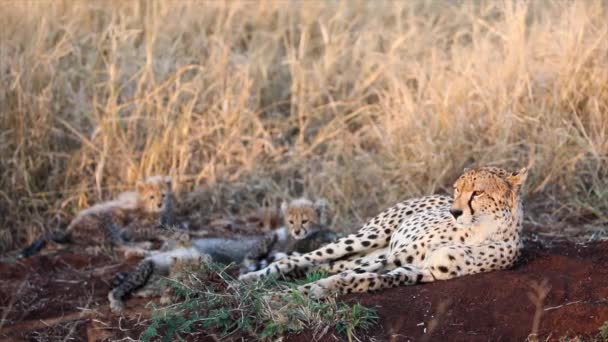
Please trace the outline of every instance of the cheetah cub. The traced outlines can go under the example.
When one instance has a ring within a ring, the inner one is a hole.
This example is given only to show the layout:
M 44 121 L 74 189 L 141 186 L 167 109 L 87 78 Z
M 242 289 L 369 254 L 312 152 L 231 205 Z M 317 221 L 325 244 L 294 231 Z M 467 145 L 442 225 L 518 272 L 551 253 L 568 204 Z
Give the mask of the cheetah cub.
M 133 242 L 151 239 L 156 232 L 150 226 L 157 226 L 157 221 L 139 228 L 137 221 L 151 219 L 155 220 L 165 209 L 167 198 L 173 198 L 171 178 L 163 176 L 154 176 L 136 184 L 136 191 L 123 192 L 115 199 L 105 202 L 96 204 L 79 212 L 64 231 L 45 234 L 20 252 L 20 257 L 28 257 L 38 253 L 50 240 L 61 244 L 71 243 L 81 246 L 91 247 L 103 244 L 109 244 L 118 246 L 126 251 Z M 143 242 L 134 248 L 149 247 L 149 242 Z
M 291 201 L 282 203 L 281 210 L 285 226 L 267 234 L 254 246 L 241 263 L 240 274 L 256 271 L 267 266 L 268 264 L 289 256 L 297 255 L 315 250 L 327 244 L 336 241 L 337 234 L 328 228 L 331 224 L 327 201 L 322 198 L 314 202 L 306 198 L 299 198 Z
M 299 240 L 304 238 L 309 234 L 318 230 L 322 227 L 328 227 L 332 223 L 329 222 L 328 207 L 327 201 L 323 199 L 320 199 L 314 202 L 306 198 L 299 198 L 293 200 L 289 203 L 285 201 L 281 203 L 281 211 L 284 218 L 285 225 L 291 236 Z
M 298 288 L 300 292 L 319 298 L 335 294 L 372 291 L 390 287 L 450 279 L 467 275 L 509 268 L 516 260 L 522 247 L 520 235 L 522 229 L 523 211 L 520 194 L 528 172 L 526 168 L 513 172 L 494 167 L 482 167 L 466 171 L 455 181 L 453 197 L 435 195 L 403 201 L 386 210 L 370 220 L 357 232 L 307 254 L 285 258 L 274 263 L 262 270 L 240 276 L 241 280 L 252 280 L 275 274 L 286 274 L 298 269 L 322 269 L 336 274 Z
M 228 238 L 204 238 L 191 240 L 189 232 L 177 232 L 175 237 L 166 240 L 161 251 L 148 252 L 148 256 L 131 272 L 118 274 L 112 284 L 112 289 L 108 295 L 111 309 L 116 312 L 122 311 L 128 297 L 132 294 L 141 297 L 148 297 L 162 295 L 160 304 L 169 304 L 173 298 L 169 288 L 162 290 L 162 279 L 174 279 L 184 268 L 210 262 L 229 263 L 240 263 L 241 274 L 258 270 L 272 262 L 288 256 L 312 251 L 336 240 L 336 234 L 327 228 L 329 221 L 326 201 L 313 202 L 309 200 L 297 199 L 283 205 L 283 214 L 288 226 L 273 231 L 261 236 L 244 236 Z M 295 228 L 300 231 L 295 239 L 290 233 Z M 305 234 L 300 233 L 305 229 Z
M 194 247 L 188 233 L 177 232 L 173 237 L 166 240 L 162 250 L 154 251 L 137 265 L 133 271 L 119 273 L 112 282 L 112 289 L 108 295 L 111 310 L 118 313 L 124 309 L 125 301 L 132 295 L 143 297 L 161 296 L 161 304 L 168 304 L 172 302 L 174 297 L 170 287 L 165 286 L 164 280 L 171 279 L 177 279 L 178 275 L 190 268 L 194 268 L 201 264 L 210 262 L 211 258 Z

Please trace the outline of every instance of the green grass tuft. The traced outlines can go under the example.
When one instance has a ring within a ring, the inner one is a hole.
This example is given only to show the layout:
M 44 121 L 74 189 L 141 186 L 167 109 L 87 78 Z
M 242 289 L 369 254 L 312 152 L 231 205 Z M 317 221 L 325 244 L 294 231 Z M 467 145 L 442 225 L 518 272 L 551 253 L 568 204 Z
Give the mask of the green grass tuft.
M 288 333 L 297 333 L 307 328 L 319 331 L 329 326 L 335 326 L 337 333 L 351 340 L 359 333 L 372 327 L 378 319 L 375 311 L 358 304 L 337 303 L 333 300 L 322 301 L 312 300 L 303 296 L 295 290 L 295 286 L 323 278 L 327 274 L 323 272 L 311 272 L 302 280 L 293 283 L 270 278 L 247 284 L 238 281 L 229 274 L 226 267 L 210 263 L 194 270 L 187 271 L 168 283 L 174 296 L 179 299 L 179 302 L 157 311 L 153 316 L 150 324 L 140 337 L 144 341 L 160 338 L 164 341 L 169 341 L 184 337 L 197 329 L 201 329 L 216 334 L 221 338 L 240 336 L 262 339 L 275 337 Z

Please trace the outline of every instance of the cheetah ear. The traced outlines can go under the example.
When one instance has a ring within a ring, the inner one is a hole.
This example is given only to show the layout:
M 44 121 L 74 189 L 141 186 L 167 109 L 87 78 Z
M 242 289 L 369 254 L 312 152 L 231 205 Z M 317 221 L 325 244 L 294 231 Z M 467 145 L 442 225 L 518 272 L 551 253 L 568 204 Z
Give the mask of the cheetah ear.
M 171 176 L 165 176 L 163 180 L 167 188 L 170 189 L 172 188 L 172 180 Z
M 136 184 L 136 191 L 139 193 L 141 193 L 145 191 L 147 187 L 147 184 L 143 182 L 139 181 Z
M 527 177 L 528 173 L 528 168 L 525 167 L 521 169 L 510 174 L 506 179 L 513 187 L 514 189 L 518 190 L 525 181 Z
M 471 168 L 464 167 L 466 168 L 463 169 L 463 173 L 467 173 L 467 172 L 471 171 Z
M 283 201 L 281 204 L 281 211 L 284 217 L 285 216 L 287 215 L 288 204 L 287 201 Z
M 319 218 L 320 219 L 327 210 L 328 208 L 328 203 L 325 199 L 321 198 L 322 199 L 317 199 L 314 203 L 313 207 L 314 207 L 316 213 Z

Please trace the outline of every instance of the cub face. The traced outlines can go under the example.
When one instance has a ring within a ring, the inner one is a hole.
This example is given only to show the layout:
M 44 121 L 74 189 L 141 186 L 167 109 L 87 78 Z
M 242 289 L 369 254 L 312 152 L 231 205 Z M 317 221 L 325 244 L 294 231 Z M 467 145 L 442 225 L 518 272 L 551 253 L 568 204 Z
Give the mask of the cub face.
M 288 204 L 287 202 L 283 202 L 281 206 L 281 210 L 284 218 L 285 224 L 291 235 L 296 239 L 305 239 L 308 235 L 319 227 L 319 213 L 315 205 L 310 200 L 303 198 L 299 199 L 293 200 Z
M 139 205 L 142 210 L 149 213 L 159 213 L 165 209 L 165 199 L 172 195 L 172 183 L 170 177 L 156 176 L 149 178 L 142 182 L 137 183 L 136 187 L 139 198 Z
M 484 167 L 472 170 L 466 170 L 457 180 L 454 184 L 454 201 L 450 211 L 457 225 L 466 227 L 480 224 L 499 217 L 512 216 L 518 205 L 521 186 L 527 177 L 527 169 L 525 168 L 515 172 L 508 172 L 502 169 L 491 167 Z

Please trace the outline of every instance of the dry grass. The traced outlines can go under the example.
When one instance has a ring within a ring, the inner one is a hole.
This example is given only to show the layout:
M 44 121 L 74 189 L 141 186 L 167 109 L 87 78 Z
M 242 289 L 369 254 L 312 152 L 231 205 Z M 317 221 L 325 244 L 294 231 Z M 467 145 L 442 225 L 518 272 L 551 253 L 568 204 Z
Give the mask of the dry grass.
M 451 182 L 465 166 L 491 164 L 514 168 L 535 161 L 528 189 L 529 197 L 555 217 L 592 222 L 606 222 L 608 171 L 608 8 L 603 1 L 472 1 L 277 2 L 127 1 L 14 1 L 3 1 L 0 16 L 0 225 L 0 250 L 14 247 L 83 207 L 133 185 L 137 179 L 152 174 L 170 174 L 179 179 L 183 190 L 206 184 L 212 195 L 228 199 L 234 193 L 243 209 L 255 208 L 263 199 L 308 194 L 328 197 L 335 205 L 338 226 L 348 229 L 383 207 L 408 196 L 449 191 Z

